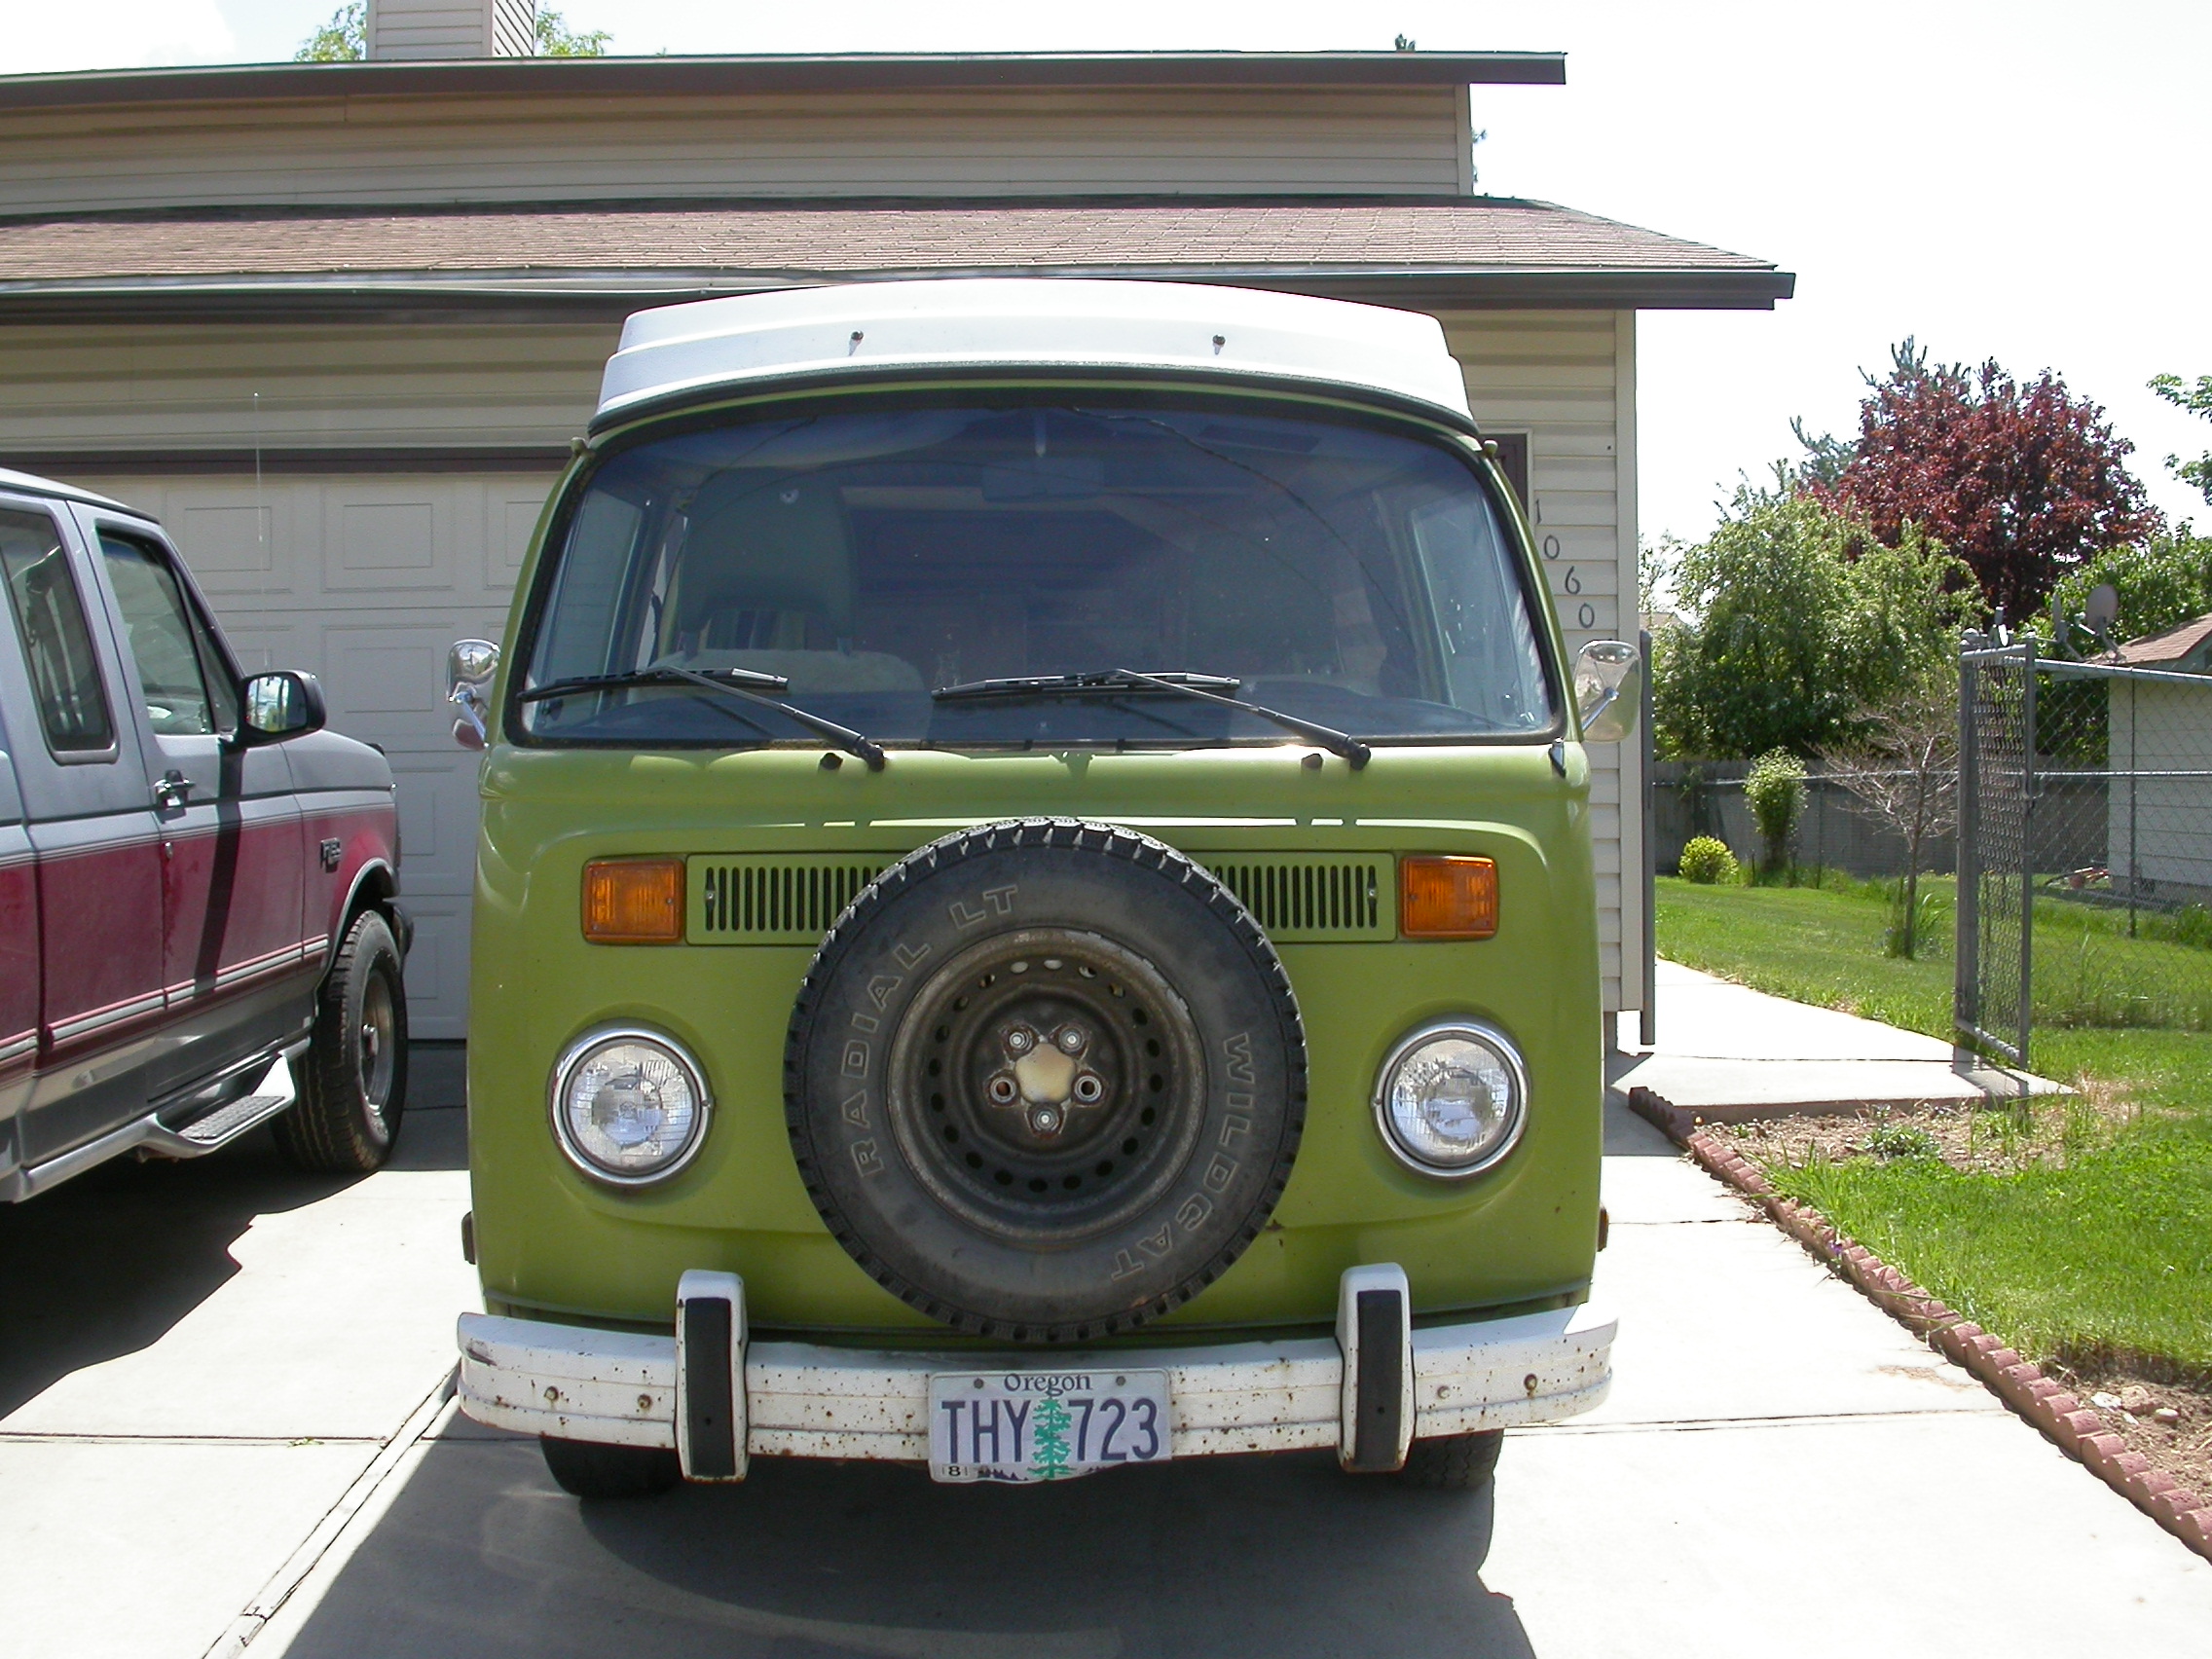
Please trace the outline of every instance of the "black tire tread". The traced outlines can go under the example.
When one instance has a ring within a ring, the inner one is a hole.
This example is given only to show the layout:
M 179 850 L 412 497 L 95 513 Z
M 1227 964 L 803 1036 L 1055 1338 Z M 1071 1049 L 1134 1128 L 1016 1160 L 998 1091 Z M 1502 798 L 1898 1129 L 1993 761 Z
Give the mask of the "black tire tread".
M 671 1450 L 608 1445 L 540 1436 L 541 1451 L 550 1475 L 563 1490 L 586 1502 L 633 1500 L 662 1494 L 682 1483 L 682 1472 L 677 1454 Z
M 1124 827 L 1068 818 L 1029 818 L 982 825 L 937 840 L 898 861 L 858 893 L 825 937 L 796 994 L 786 1049 L 784 1073 L 787 1124 L 802 1182 L 831 1235 L 874 1281 L 915 1309 L 970 1335 L 1027 1344 L 1091 1341 L 1131 1332 L 1186 1304 L 1222 1275 L 1260 1235 L 1285 1190 L 1301 1144 L 1306 1109 L 1308 1068 L 1303 1024 L 1291 982 L 1264 930 L 1230 889 L 1192 859 L 1160 840 Z M 1286 1132 L 1258 1202 L 1234 1236 L 1173 1288 L 1134 1309 L 1049 1331 L 950 1307 L 934 1293 L 908 1282 L 880 1259 L 844 1220 L 822 1180 L 802 1114 L 804 1040 L 823 986 L 873 914 L 911 884 L 958 861 L 981 853 L 1028 847 L 1062 849 L 1086 847 L 1166 875 L 1191 892 L 1231 930 L 1263 977 L 1282 1022 L 1295 1040 L 1288 1045 L 1289 1112 Z
M 1414 1440 L 1400 1477 L 1411 1485 L 1430 1490 L 1461 1492 L 1477 1492 L 1491 1483 L 1502 1450 L 1503 1430 L 1496 1430 Z
M 351 983 L 382 947 L 398 964 L 398 948 L 387 922 L 379 910 L 365 909 L 352 920 L 340 946 L 337 959 L 318 991 L 313 1041 L 297 1071 L 298 1102 L 271 1124 L 280 1151 L 295 1166 L 313 1173 L 371 1173 L 387 1161 L 398 1133 L 406 1087 L 406 1016 L 403 980 L 397 987 L 393 1094 L 383 1111 L 387 1132 L 381 1146 L 375 1143 L 359 1106 L 357 1066 L 343 1034 L 348 1023 Z

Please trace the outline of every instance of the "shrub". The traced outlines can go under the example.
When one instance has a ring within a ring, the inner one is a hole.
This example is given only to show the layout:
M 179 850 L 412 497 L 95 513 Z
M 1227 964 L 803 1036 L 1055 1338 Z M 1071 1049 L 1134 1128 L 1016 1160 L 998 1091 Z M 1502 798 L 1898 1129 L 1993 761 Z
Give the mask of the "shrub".
M 1778 748 L 1761 755 L 1752 764 L 1745 782 L 1746 802 L 1765 847 L 1764 867 L 1770 872 L 1784 869 L 1789 864 L 1792 839 L 1806 800 L 1804 762 L 1787 751 Z
M 1865 1145 L 1868 1152 L 1882 1159 L 1936 1159 L 1941 1156 L 1941 1147 L 1932 1132 L 1924 1126 L 1899 1124 L 1884 1120 L 1877 1123 L 1867 1136 Z
M 1677 863 L 1680 877 L 1695 884 L 1708 885 L 1736 882 L 1739 872 L 1738 862 L 1724 842 L 1714 837 L 1702 835 L 1690 839 L 1685 845 Z

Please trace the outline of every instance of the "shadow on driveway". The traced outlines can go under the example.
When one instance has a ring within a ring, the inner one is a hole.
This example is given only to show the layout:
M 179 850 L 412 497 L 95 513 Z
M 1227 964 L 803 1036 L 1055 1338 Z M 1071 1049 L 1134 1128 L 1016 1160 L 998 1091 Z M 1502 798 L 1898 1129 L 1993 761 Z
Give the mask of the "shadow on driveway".
M 240 1272 L 230 1248 L 259 1216 L 281 1213 L 330 1198 L 363 1178 L 301 1174 L 284 1161 L 266 1127 L 203 1160 L 139 1161 L 126 1156 L 20 1203 L 0 1205 L 0 1419 L 71 1372 L 149 1346 Z M 390 1168 L 408 1170 L 465 1167 L 465 1115 L 460 1110 L 458 1044 L 447 1053 L 411 1049 L 411 1100 L 448 1104 L 407 1112 Z
M 743 1487 L 689 1487 L 653 1500 L 583 1507 L 552 1486 L 534 1442 L 457 1422 L 429 1452 L 288 1647 L 290 1659 L 634 1653 L 662 1658 L 870 1654 L 931 1659 L 1102 1659 L 1123 1655 L 1227 1659 L 1357 1654 L 1369 1659 L 1527 1658 L 1531 1650 L 1511 1602 L 1480 1583 L 1493 1525 L 1492 1496 L 1429 1493 L 1340 1474 L 1328 1454 L 1205 1459 L 1102 1475 L 1056 1488 L 940 1488 L 908 1467 L 761 1459 Z

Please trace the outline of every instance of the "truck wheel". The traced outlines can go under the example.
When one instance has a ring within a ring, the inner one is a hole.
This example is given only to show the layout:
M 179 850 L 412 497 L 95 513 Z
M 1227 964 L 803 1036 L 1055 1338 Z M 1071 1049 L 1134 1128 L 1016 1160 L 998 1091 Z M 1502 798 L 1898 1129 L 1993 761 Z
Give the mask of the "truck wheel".
M 561 1489 L 585 1501 L 611 1501 L 653 1496 L 679 1486 L 682 1476 L 676 1451 L 591 1443 L 540 1436 L 541 1450 L 549 1472 Z
M 368 909 L 354 919 L 319 994 L 312 1043 L 297 1071 L 299 1102 L 272 1124 L 281 1151 L 296 1166 L 315 1172 L 365 1173 L 381 1167 L 389 1157 L 404 1108 L 407 1063 L 407 1019 L 400 955 L 385 916 Z
M 1414 1440 L 1400 1477 L 1410 1484 L 1426 1489 L 1461 1492 L 1478 1491 L 1491 1483 L 1502 1449 L 1503 1430 Z
M 1082 1342 L 1131 1329 L 1189 1301 L 1234 1263 L 1264 1228 L 1288 1178 L 1304 1124 L 1308 1062 L 1291 983 L 1265 934 L 1229 889 L 1177 851 L 1127 829 L 1066 819 L 986 825 L 945 837 L 901 860 L 860 894 L 825 940 L 797 995 L 785 1055 L 786 1122 L 807 1191 L 836 1239 L 873 1278 L 921 1311 L 970 1333 L 1014 1342 Z

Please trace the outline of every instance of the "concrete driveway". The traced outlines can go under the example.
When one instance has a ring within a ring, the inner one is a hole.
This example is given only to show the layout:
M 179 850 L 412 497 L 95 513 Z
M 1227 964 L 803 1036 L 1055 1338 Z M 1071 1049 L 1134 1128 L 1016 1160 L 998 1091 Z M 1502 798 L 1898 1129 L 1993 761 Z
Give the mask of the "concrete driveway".
M 748 1484 L 585 1511 L 552 1488 L 533 1443 L 474 1427 L 438 1401 L 454 1312 L 474 1291 L 456 1245 L 465 1196 L 458 1110 L 414 1115 L 400 1166 L 354 1184 L 301 1182 L 260 1148 L 192 1165 L 117 1168 L 0 1215 L 6 1350 L 0 1361 L 0 1590 L 10 1655 L 1949 1655 L 1969 1646 L 2029 1654 L 2103 1651 L 2197 1659 L 2212 1629 L 2212 1567 L 2193 1556 L 1685 1163 L 1648 1126 L 1615 1109 L 1604 1183 L 1614 1225 L 1599 1291 L 1623 1316 L 1614 1397 L 1590 1419 L 1511 1436 L 1493 1493 L 1468 1498 L 1343 1478 L 1326 1456 L 1186 1462 L 1029 1491 L 937 1488 L 907 1469 L 759 1463 Z

